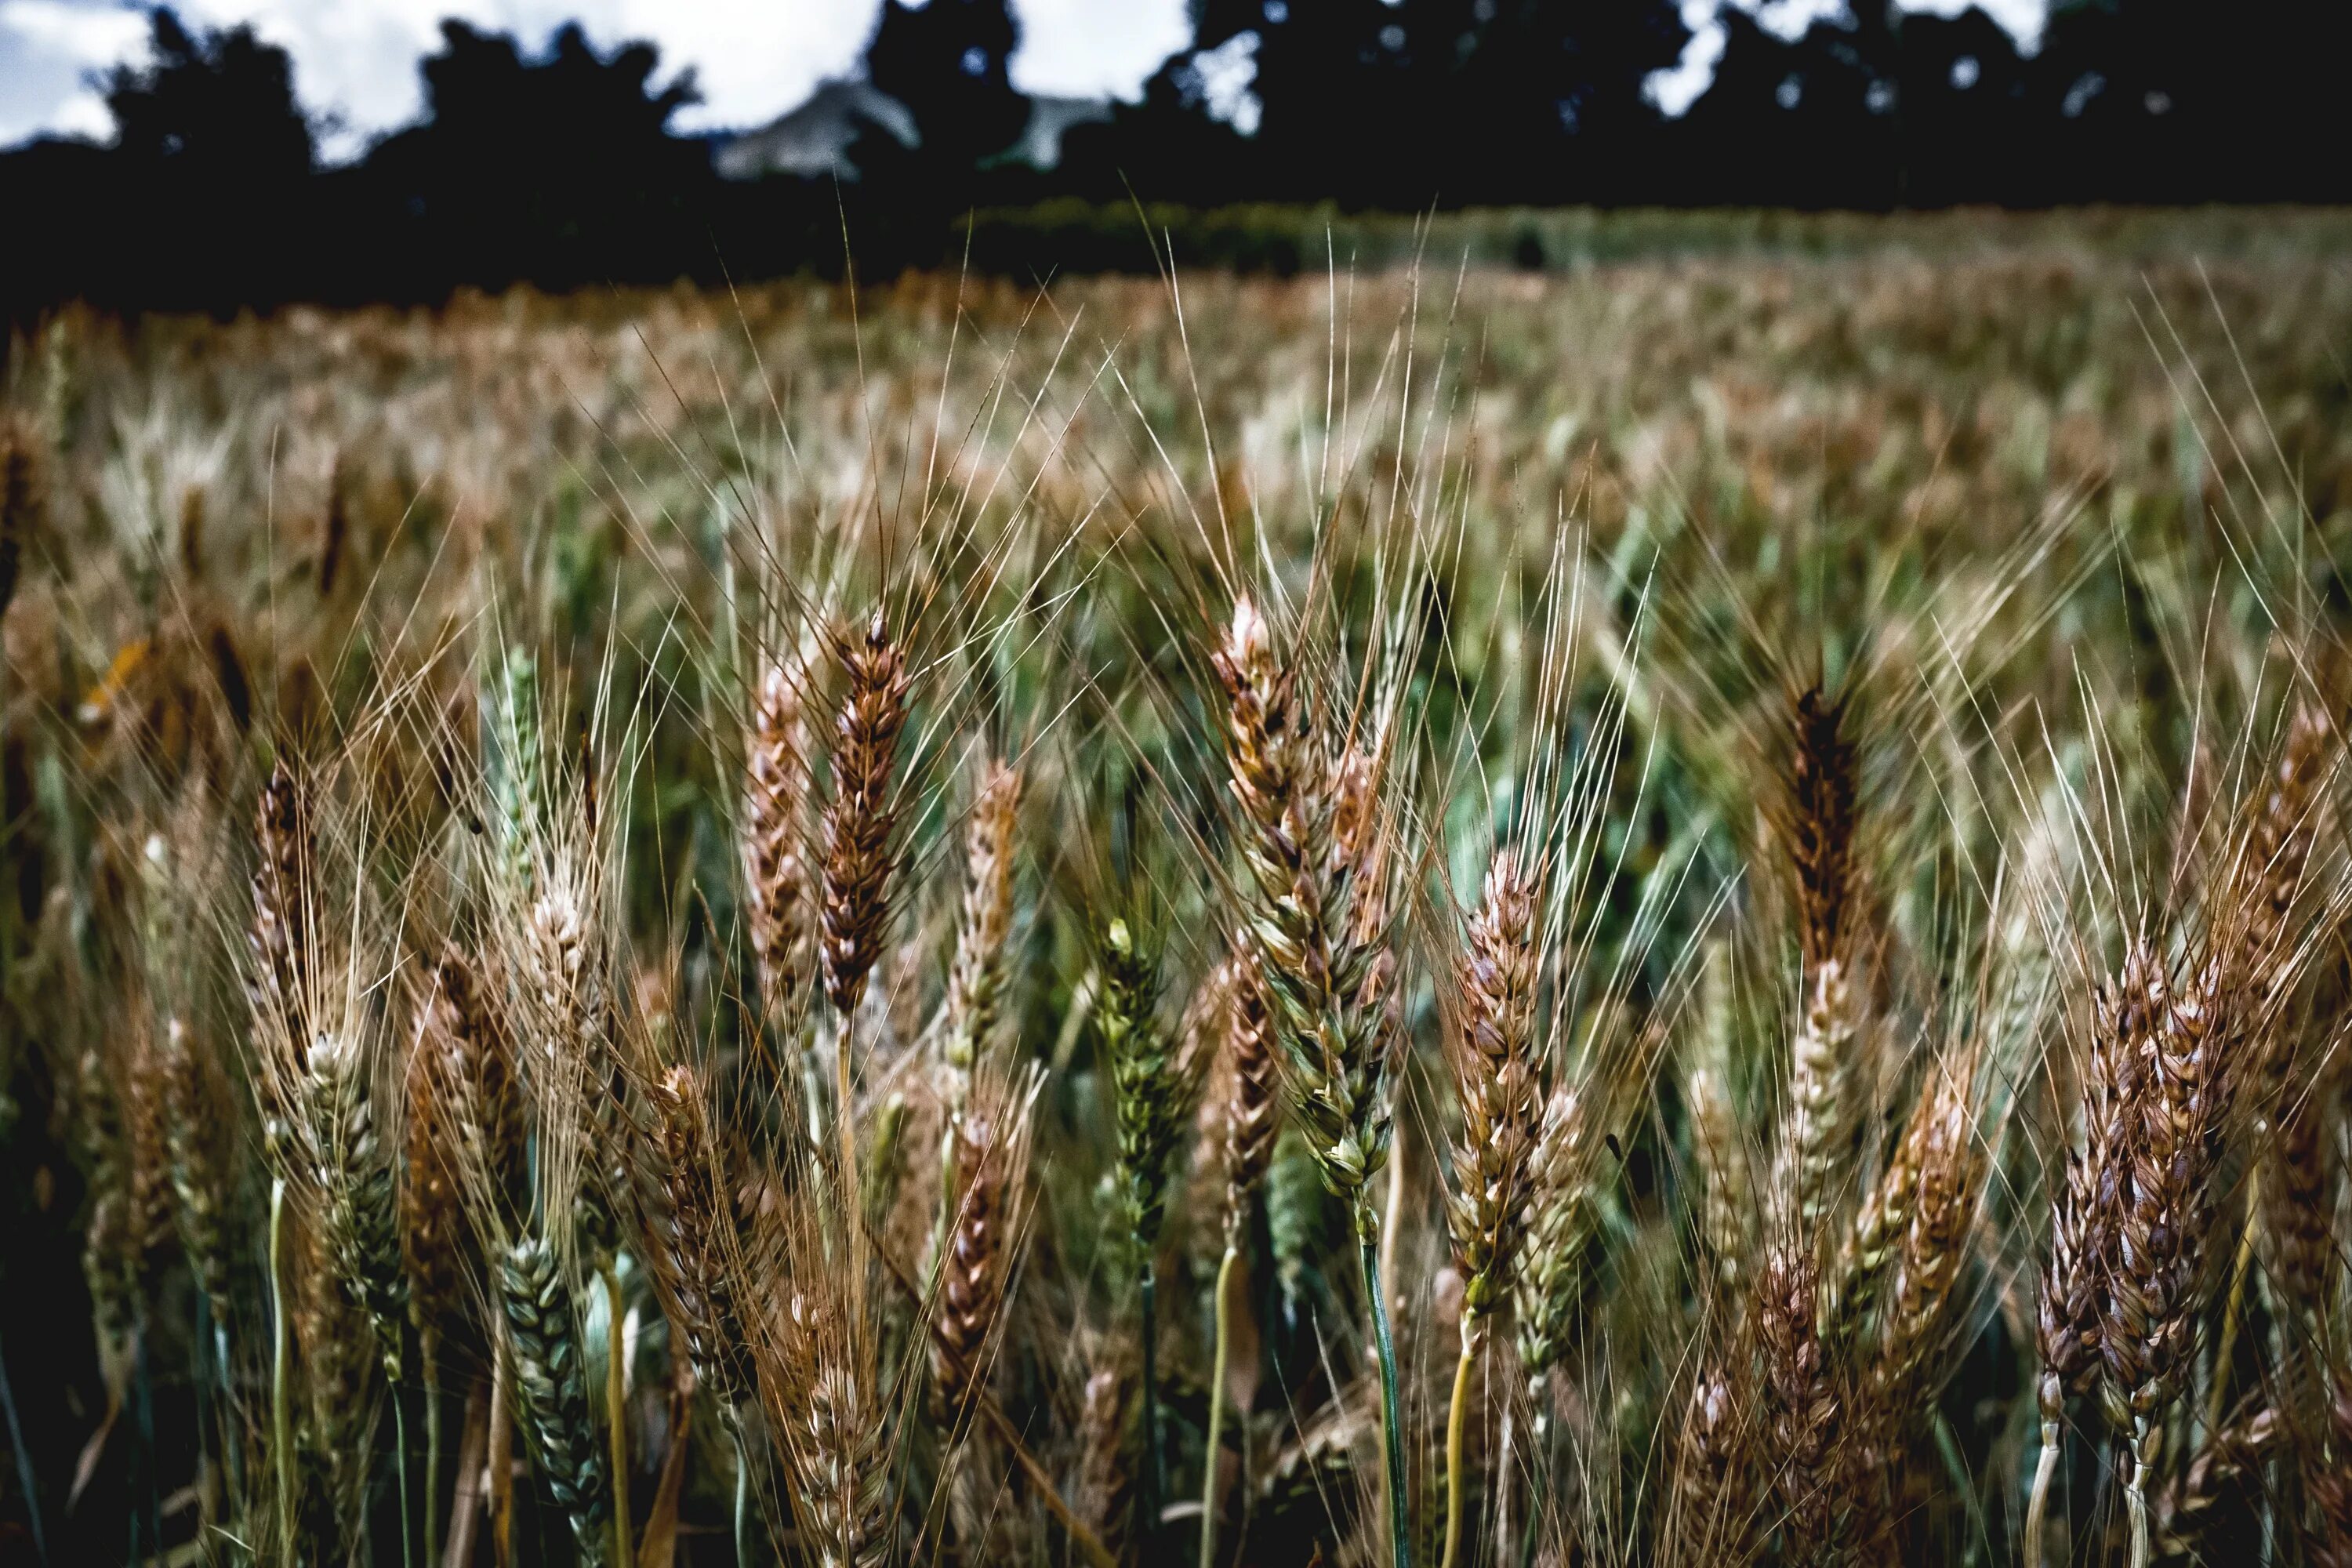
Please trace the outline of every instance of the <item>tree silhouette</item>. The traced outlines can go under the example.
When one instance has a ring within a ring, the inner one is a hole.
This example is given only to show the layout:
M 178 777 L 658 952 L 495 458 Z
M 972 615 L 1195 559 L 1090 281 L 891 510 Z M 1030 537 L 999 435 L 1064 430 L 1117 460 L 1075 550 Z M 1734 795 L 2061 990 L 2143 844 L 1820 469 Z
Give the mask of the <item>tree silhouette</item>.
M 294 97 L 290 58 L 279 47 L 260 42 L 248 26 L 193 35 L 170 8 L 158 8 L 150 15 L 151 64 L 115 66 L 100 79 L 104 99 L 116 125 L 116 146 L 127 160 L 189 180 L 278 184 L 310 173 L 314 152 L 311 125 Z
M 703 144 L 670 133 L 671 118 L 698 98 L 690 70 L 657 86 L 658 52 L 650 44 L 630 43 L 600 56 L 575 24 L 559 29 L 543 58 L 525 58 L 513 37 L 445 20 L 442 49 L 421 62 L 428 114 L 423 123 L 385 139 L 366 161 L 370 203 L 398 216 L 409 245 L 428 271 L 489 287 L 528 278 L 551 287 L 657 274 L 694 254 L 714 181 Z
M 864 60 L 872 84 L 908 106 L 921 139 L 915 157 L 936 173 L 970 173 L 1019 139 L 1028 121 L 1028 101 L 1009 81 L 1009 58 L 1019 44 L 1019 27 L 1005 0 L 931 0 L 917 8 L 897 0 L 885 0 Z

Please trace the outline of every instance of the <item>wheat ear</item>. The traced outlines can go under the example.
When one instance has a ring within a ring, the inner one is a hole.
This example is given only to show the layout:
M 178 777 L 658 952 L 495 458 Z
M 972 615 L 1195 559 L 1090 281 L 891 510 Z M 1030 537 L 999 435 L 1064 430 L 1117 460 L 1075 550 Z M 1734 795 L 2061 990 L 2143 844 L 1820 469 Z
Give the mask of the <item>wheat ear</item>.
M 721 1157 L 713 1136 L 701 1079 L 690 1067 L 676 1064 L 656 1078 L 646 1093 L 651 1114 L 653 1170 L 645 1204 L 647 1260 L 674 1331 L 685 1348 L 698 1381 L 710 1391 L 730 1429 L 751 1388 L 748 1341 L 735 1290 L 732 1214 L 723 1186 Z
M 840 649 L 847 691 L 836 725 L 832 762 L 834 792 L 822 823 L 821 971 L 826 996 L 837 1017 L 835 1121 L 845 1224 L 852 1231 L 861 1212 L 854 1106 L 853 1020 L 884 941 L 894 868 L 896 814 L 890 797 L 897 752 L 905 720 L 908 679 L 903 651 L 891 638 L 882 614 L 877 610 L 861 642 L 845 644 Z M 853 1292 L 863 1295 L 862 1270 L 852 1269 Z
M 2149 1496 L 2165 1439 L 2165 1414 L 2189 1369 L 2200 1307 L 2204 1248 L 2211 1229 L 2212 1192 L 2236 1070 L 2224 1053 L 2238 1027 L 2239 980 L 2223 954 L 2209 952 L 2177 988 L 2160 981 L 2155 994 L 2155 1049 L 2122 1172 L 2116 1245 L 2101 1331 L 2109 1418 L 2126 1436 L 2133 1568 L 2144 1568 L 2151 1552 Z
M 2136 940 L 2115 980 L 2093 992 L 2092 1046 L 2083 1068 L 2080 1096 L 2083 1143 L 2069 1149 L 2055 1204 L 2050 1248 L 2036 1296 L 2037 1401 L 2042 1442 L 2025 1523 L 2028 1568 L 2039 1568 L 2044 1543 L 2047 1499 L 2062 1452 L 2065 1399 L 2086 1387 L 2101 1363 L 2102 1306 L 2118 1240 L 2120 1168 L 2128 1154 L 2155 1020 L 2157 959 L 2148 943 Z
M 1377 758 L 1361 751 L 1327 752 L 1313 732 L 1292 671 L 1276 657 L 1271 628 L 1252 600 L 1240 597 L 1213 663 L 1227 699 L 1226 740 L 1232 790 L 1242 821 L 1241 847 L 1251 897 L 1248 930 L 1276 1018 L 1289 1104 L 1327 1184 L 1350 1212 L 1381 1375 L 1391 1558 L 1404 1568 L 1411 1554 L 1392 1338 L 1379 1269 L 1380 1219 L 1368 1185 L 1387 1157 L 1393 1116 L 1389 1080 L 1393 1049 L 1389 1006 L 1394 961 L 1389 946 Z
M 1533 1047 L 1537 973 L 1538 880 L 1507 847 L 1494 857 L 1457 964 L 1459 1026 L 1452 1059 L 1463 1121 L 1454 1153 L 1455 1183 L 1447 1211 L 1457 1265 L 1464 1280 L 1458 1362 L 1452 1392 L 1446 1438 L 1447 1511 L 1443 1563 L 1450 1568 L 1459 1560 L 1466 1479 L 1463 1452 L 1473 1369 L 1486 1339 L 1486 1319 L 1508 1299 L 1529 1205 L 1541 1098 Z
M 1160 1499 L 1166 1495 L 1159 1437 L 1156 1380 L 1156 1255 L 1171 1179 L 1170 1165 L 1195 1104 L 1206 1055 L 1191 1031 L 1172 1042 L 1156 1018 L 1160 986 L 1158 955 L 1129 922 L 1114 919 L 1099 942 L 1097 966 L 1103 982 L 1094 1016 L 1114 1081 L 1118 1133 L 1118 1189 L 1123 1228 L 1139 1294 L 1144 1444 L 1142 1533 L 1148 1542 L 1156 1533 Z
M 786 1016 L 805 978 L 811 902 L 806 817 L 809 798 L 808 733 L 800 686 L 782 662 L 770 662 L 761 673 L 745 737 L 746 768 L 742 812 L 742 841 L 749 941 L 757 964 L 765 1010 L 771 1017 Z
M 973 805 L 967 829 L 963 896 L 959 909 L 954 952 L 947 980 L 942 1057 L 949 1072 L 950 1113 L 959 1112 L 970 1092 L 974 1070 L 999 1026 L 1013 905 L 1013 852 L 1022 787 L 1021 773 L 1002 762 L 991 763 Z
M 1816 1233 L 1831 1199 L 1851 1124 L 1847 1090 L 1855 1027 L 1851 930 L 1857 795 L 1854 749 L 1845 733 L 1845 707 L 1812 688 L 1797 697 L 1793 713 L 1794 742 L 1789 766 L 1786 835 L 1789 856 L 1796 873 L 1801 961 L 1801 1014 L 1795 1037 L 1780 1159 L 1788 1173 L 1775 1184 L 1791 1197 L 1794 1221 L 1808 1237 Z
M 595 1568 L 610 1561 L 611 1503 L 604 1454 L 594 1431 L 583 1350 L 572 1300 L 553 1248 L 544 1237 L 526 1236 L 509 1244 L 497 1262 L 497 1284 L 513 1354 L 514 1383 L 534 1446 L 537 1468 L 552 1500 L 567 1518 L 582 1564 Z

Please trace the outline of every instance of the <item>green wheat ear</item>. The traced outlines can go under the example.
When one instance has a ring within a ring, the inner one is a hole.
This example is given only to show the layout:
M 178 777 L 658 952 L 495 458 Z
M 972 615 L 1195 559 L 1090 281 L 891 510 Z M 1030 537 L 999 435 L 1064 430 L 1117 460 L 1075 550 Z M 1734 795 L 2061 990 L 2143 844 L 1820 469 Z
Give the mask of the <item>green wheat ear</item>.
M 1172 1155 L 1188 1127 L 1205 1063 L 1188 1042 L 1175 1040 L 1156 1020 L 1160 982 L 1159 956 L 1125 919 L 1113 920 L 1100 942 L 1101 995 L 1096 1016 L 1115 1084 L 1118 1150 L 1118 1185 L 1126 1232 L 1133 1247 L 1146 1252 L 1156 1244 L 1164 1225 Z

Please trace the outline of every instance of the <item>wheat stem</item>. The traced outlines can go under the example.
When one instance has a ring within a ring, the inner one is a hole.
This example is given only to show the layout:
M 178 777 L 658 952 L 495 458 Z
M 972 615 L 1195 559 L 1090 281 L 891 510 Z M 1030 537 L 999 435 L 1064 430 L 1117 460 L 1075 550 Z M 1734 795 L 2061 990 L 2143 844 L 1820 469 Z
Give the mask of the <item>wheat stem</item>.
M 2042 1568 L 2049 1494 L 2062 1452 L 2063 1430 L 2058 1422 L 2045 1420 L 2041 1426 L 2042 1442 L 2030 1494 L 2025 1529 L 2025 1568 Z
M 1156 1268 L 1148 1250 L 1141 1262 L 1139 1287 L 1140 1293 L 1141 1390 L 1145 1460 L 1140 1479 L 1140 1539 L 1148 1557 L 1159 1530 L 1165 1481 L 1160 1438 L 1156 1376 Z
M 748 1568 L 751 1560 L 748 1553 L 749 1480 L 750 1463 L 742 1418 L 740 1412 L 729 1405 L 725 1424 L 729 1428 L 735 1458 L 735 1468 L 732 1518 L 732 1531 L 738 1568 Z
M 1223 1251 L 1213 1288 L 1215 1335 L 1211 1387 L 1211 1403 L 1204 1441 L 1204 1461 L 1200 1568 L 1213 1568 L 1221 1456 L 1220 1444 L 1225 1401 L 1230 1343 L 1232 1278 L 1239 1258 L 1238 1248 L 1229 1241 Z
M 2129 1536 L 2129 1568 L 2148 1568 L 2151 1553 L 2148 1488 L 2150 1467 L 2136 1451 L 2131 1459 L 2131 1472 L 2126 1493 Z M 2135 1451 L 2142 1447 L 2136 1436 Z
M 1459 1558 L 1465 1482 L 1465 1441 L 1473 1372 L 1478 1343 L 1475 1315 L 1465 1313 L 1461 1327 L 1461 1348 L 1452 1388 L 1446 1438 L 1447 1495 L 1446 1529 L 1443 1559 L 1444 1568 L 1454 1568 Z
M 601 1272 L 606 1304 L 606 1373 L 605 1394 L 613 1482 L 614 1555 L 615 1568 L 631 1568 L 634 1557 L 628 1492 L 629 1458 L 626 1426 L 626 1362 L 623 1294 L 615 1266 L 608 1260 Z
M 844 1012 L 836 1039 L 835 1113 L 841 1184 L 846 1197 L 840 1211 L 844 1216 L 844 1267 L 848 1270 L 851 1308 L 856 1321 L 863 1321 L 865 1294 L 863 1270 L 856 1263 L 861 1231 L 856 1217 L 863 1215 L 862 1175 L 856 1158 L 856 1131 L 853 1105 L 852 1066 L 855 1028 L 853 1015 Z
M 1395 1568 L 1411 1568 L 1411 1540 L 1394 1348 L 1389 1313 L 1382 1292 L 1378 1230 L 1368 1212 L 1360 1209 L 1355 1225 L 1363 1285 L 1371 1316 L 1381 1392 L 1384 1485 L 1388 1496 L 1391 1562 Z
M 401 1522 L 403 1568 L 417 1568 L 415 1548 L 408 1474 L 408 1445 L 405 1422 L 405 1400 L 397 1383 L 392 1383 L 388 1392 L 393 1407 L 395 1436 L 395 1470 L 396 1496 Z
M 501 1316 L 492 1323 L 493 1362 L 485 1443 L 485 1468 L 488 1476 L 494 1561 L 499 1568 L 510 1568 L 512 1558 L 513 1473 L 512 1450 L 512 1352 L 509 1334 Z
M 427 1330 L 420 1334 L 420 1355 L 426 1422 L 427 1456 L 425 1491 L 425 1560 L 427 1565 L 437 1562 L 440 1554 L 440 1530 L 438 1491 L 443 1453 L 443 1417 L 439 1375 L 437 1335 Z
M 294 1453 L 290 1414 L 289 1338 L 282 1259 L 283 1221 L 287 1183 L 282 1174 L 273 1179 L 269 1202 L 268 1249 L 270 1281 L 272 1333 L 272 1439 L 276 1467 L 277 1500 L 281 1546 L 290 1558 L 297 1551 L 297 1540 L 293 1521 L 294 1489 L 291 1469 Z

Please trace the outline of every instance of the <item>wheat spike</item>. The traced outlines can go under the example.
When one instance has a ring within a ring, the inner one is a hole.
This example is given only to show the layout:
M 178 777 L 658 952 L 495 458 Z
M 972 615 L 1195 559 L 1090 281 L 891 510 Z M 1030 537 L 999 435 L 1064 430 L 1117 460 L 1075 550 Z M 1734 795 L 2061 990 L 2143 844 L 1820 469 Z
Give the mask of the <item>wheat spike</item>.
M 1517 1297 L 1517 1344 L 1523 1368 L 1531 1379 L 1543 1379 L 1567 1349 L 1577 1279 L 1594 1223 L 1591 1167 L 1595 1148 L 1601 1142 L 1602 1130 L 1596 1125 L 1591 1096 L 1572 1083 L 1556 1085 L 1547 1101 L 1534 1157 L 1531 1217 L 1523 1244 L 1524 1265 Z
M 893 870 L 895 814 L 889 796 L 898 745 L 906 717 L 908 680 L 903 652 L 892 640 L 878 609 L 861 641 L 841 649 L 848 693 L 836 724 L 833 759 L 833 796 L 824 815 L 822 833 L 823 879 L 821 964 L 827 1000 L 844 1019 L 854 1014 L 880 952 Z
M 761 674 L 747 733 L 742 839 L 749 934 L 766 1005 L 779 1016 L 788 1012 L 806 977 L 812 892 L 807 860 L 808 732 L 800 687 L 782 661 L 771 661 Z
M 952 1189 L 956 1197 L 937 1304 L 932 1316 L 932 1363 L 934 1377 L 950 1432 L 960 1427 L 982 1385 L 1015 1261 L 1014 1229 L 1020 1224 L 1034 1079 L 1027 1086 L 983 1094 L 952 1129 Z
M 989 765 L 967 826 L 964 891 L 959 910 L 954 954 L 948 975 L 943 1056 L 950 1075 L 951 1101 L 958 1105 L 970 1089 L 973 1069 L 997 1030 L 1004 976 L 1004 951 L 1011 928 L 1013 840 L 1022 788 L 1021 773 L 999 761 Z
M 448 1081 L 436 1053 L 430 1002 L 419 1010 L 417 1031 L 404 1068 L 405 1111 L 399 1204 L 401 1238 L 408 1272 L 410 1316 L 427 1344 L 444 1337 L 461 1316 L 466 1261 L 463 1249 L 464 1218 L 458 1204 L 458 1169 L 452 1157 L 457 1146 Z
M 1696 1378 L 1677 1440 L 1673 1497 L 1687 1547 L 1685 1560 L 1694 1563 L 1746 1562 L 1752 1525 L 1750 1453 L 1753 1425 L 1744 1369 L 1748 1357 L 1743 1353 L 1711 1359 Z
M 1227 697 L 1227 745 L 1233 792 L 1244 821 L 1242 851 L 1255 897 L 1248 931 L 1278 1027 L 1291 1110 L 1307 1136 L 1328 1185 L 1346 1202 L 1362 1231 L 1376 1227 L 1368 1184 L 1385 1161 L 1390 1138 L 1388 994 L 1394 962 L 1388 950 L 1374 760 L 1362 752 L 1318 755 L 1291 674 L 1276 658 L 1270 627 L 1251 600 L 1242 597 L 1213 661 Z
M 845 1315 L 847 1304 L 797 1292 L 783 1306 L 779 1330 L 782 1374 L 761 1384 L 771 1415 L 783 1435 L 803 1533 L 814 1560 L 825 1568 L 877 1568 L 889 1561 L 895 1542 L 888 1492 L 889 1432 L 886 1405 L 864 1363 L 865 1326 Z
M 1253 959 L 1240 951 L 1227 960 L 1215 987 L 1225 999 L 1226 1072 L 1217 1114 L 1221 1169 L 1223 1176 L 1223 1228 L 1227 1247 L 1236 1246 L 1249 1218 L 1249 1205 L 1270 1168 L 1281 1124 L 1276 1099 L 1277 1079 L 1272 1028 Z
M 2055 1203 L 2048 1257 L 2037 1287 L 2035 1329 L 2039 1367 L 2035 1387 L 2042 1442 L 2027 1524 L 2029 1563 L 2040 1562 L 2043 1510 L 2060 1455 L 2066 1397 L 2085 1390 L 2102 1363 L 2103 1306 L 2121 1231 L 2118 1195 L 2140 1106 L 2157 1014 L 2158 961 L 2146 939 L 2134 941 L 2116 978 L 2093 992 L 2092 1041 L 2080 1084 L 2082 1145 L 2069 1148 Z
M 2165 1443 L 2165 1413 L 2186 1374 L 2196 1331 L 2203 1248 L 2211 1226 L 2212 1187 L 2231 1072 L 2220 1053 L 2232 1028 L 2233 981 L 2219 956 L 2208 956 L 2178 988 L 2160 976 L 2150 993 L 2155 1022 L 2151 1070 L 2142 1080 L 2120 1173 L 2116 1237 L 2100 1330 L 2108 1419 L 2127 1439 L 2126 1476 L 2137 1568 L 2148 1552 L 2148 1502 Z
M 1892 1288 L 1869 1377 L 1879 1409 L 1905 1421 L 1936 1391 L 1923 1380 L 1929 1359 L 1941 1346 L 1960 1272 L 1969 1255 L 1969 1239 L 1985 1172 L 1985 1152 L 1978 1142 L 1970 1087 L 1965 1074 L 1946 1068 L 1922 1099 L 1906 1140 L 1913 1173 L 1909 1216 L 1895 1253 Z
M 403 1260 L 393 1151 L 381 1132 L 365 1058 L 357 1042 L 340 1031 L 319 1030 L 308 1053 L 306 1094 L 312 1121 L 311 1145 L 317 1153 L 321 1237 L 336 1278 L 352 1304 L 366 1315 L 388 1380 L 396 1386 L 401 1377 L 408 1283 Z
M 1759 1269 L 1754 1307 L 1757 1340 L 1761 1355 L 1773 1480 L 1784 1508 L 1790 1561 L 1822 1563 L 1838 1561 L 1843 1548 L 1840 1521 L 1844 1484 L 1840 1443 L 1845 1406 L 1818 1333 L 1818 1268 L 1810 1246 L 1784 1238 L 1768 1243 Z
M 723 1197 L 721 1157 L 712 1135 L 701 1080 L 690 1067 L 676 1064 L 655 1079 L 646 1091 L 653 1130 L 649 1143 L 654 1162 L 644 1209 L 647 1259 L 674 1331 L 683 1342 L 698 1380 L 710 1390 L 729 1421 L 751 1391 L 747 1338 L 735 1291 L 735 1249 L 729 1233 L 733 1213 Z
M 1101 1540 L 1124 1561 L 1135 1499 L 1136 1475 L 1126 1436 L 1129 1426 L 1129 1381 L 1117 1365 L 1106 1364 L 1092 1370 L 1084 1387 L 1077 1424 L 1077 1451 L 1081 1458 L 1075 1489 L 1076 1506 Z
M 1700 1188 L 1700 1235 L 1723 1300 L 1736 1299 L 1749 1246 L 1753 1206 L 1748 1171 L 1729 1080 L 1734 1014 L 1731 953 L 1727 943 L 1718 939 L 1706 947 L 1702 960 L 1698 1060 L 1686 1068 L 1683 1087 L 1690 1130 L 1691 1153 Z
M 1464 1279 L 1463 1332 L 1466 1355 L 1486 1317 L 1502 1304 L 1512 1287 L 1528 1209 L 1542 1097 L 1533 1049 L 1537 974 L 1536 931 L 1538 882 L 1514 852 L 1505 848 L 1492 860 L 1458 964 L 1459 1039 L 1452 1056 L 1463 1122 L 1454 1152 L 1455 1188 L 1448 1207 L 1455 1254 Z
M 542 1237 L 526 1237 L 509 1244 L 498 1261 L 497 1284 L 512 1349 L 515 1384 L 532 1440 L 537 1468 L 551 1500 L 566 1517 L 582 1563 L 593 1568 L 606 1562 L 611 1542 L 609 1494 L 604 1451 L 593 1424 L 585 1368 L 570 1290 L 565 1287 L 553 1247 Z
M 226 1227 L 232 1221 L 230 1191 L 216 1121 L 219 1101 L 186 1026 L 177 1015 L 167 1018 L 161 1058 L 164 1108 L 164 1141 L 182 1244 L 217 1321 L 230 1310 L 230 1242 Z
M 1164 1219 L 1172 1158 L 1190 1118 L 1206 1062 L 1202 1040 L 1190 1029 L 1172 1041 L 1156 1020 L 1160 986 L 1158 956 L 1126 920 L 1114 920 L 1103 934 L 1097 962 L 1103 987 L 1094 1017 L 1114 1079 L 1118 1142 L 1119 1196 L 1126 1237 L 1146 1257 L 1157 1241 Z
M 1795 700 L 1785 835 L 1797 879 L 1802 982 L 1781 1156 L 1797 1220 L 1810 1235 L 1817 1228 L 1831 1200 L 1850 1126 L 1847 1090 L 1855 1027 L 1851 948 L 1856 788 L 1854 749 L 1844 732 L 1845 705 L 1827 700 L 1816 687 Z
M 43 507 L 44 490 L 40 440 L 29 421 L 12 417 L 0 425 L 0 619 L 5 619 L 19 581 L 24 549 L 35 532 Z
M 459 1155 L 457 1169 L 478 1171 L 507 1206 L 518 1206 L 523 1180 L 524 1139 L 513 1049 L 500 1012 L 488 1005 L 467 957 L 452 943 L 435 965 L 429 979 L 422 1029 L 438 1058 L 432 1071 L 446 1099 L 446 1121 Z
M 310 1404 L 308 1438 L 314 1462 L 326 1473 L 326 1497 L 333 1509 L 336 1531 L 349 1538 L 364 1529 L 363 1498 L 368 1480 L 379 1388 L 369 1373 L 369 1321 L 352 1302 L 340 1270 L 326 1252 L 317 1226 L 305 1225 L 300 1250 L 308 1254 L 307 1266 L 299 1268 L 293 1315 Z
M 254 918 L 249 939 L 254 960 L 253 999 L 257 1019 L 277 1019 L 285 1037 L 307 1047 L 309 1029 L 302 1012 L 309 996 L 309 886 L 311 842 L 306 794 L 282 758 L 262 788 L 257 814 L 257 864 L 253 879 Z

